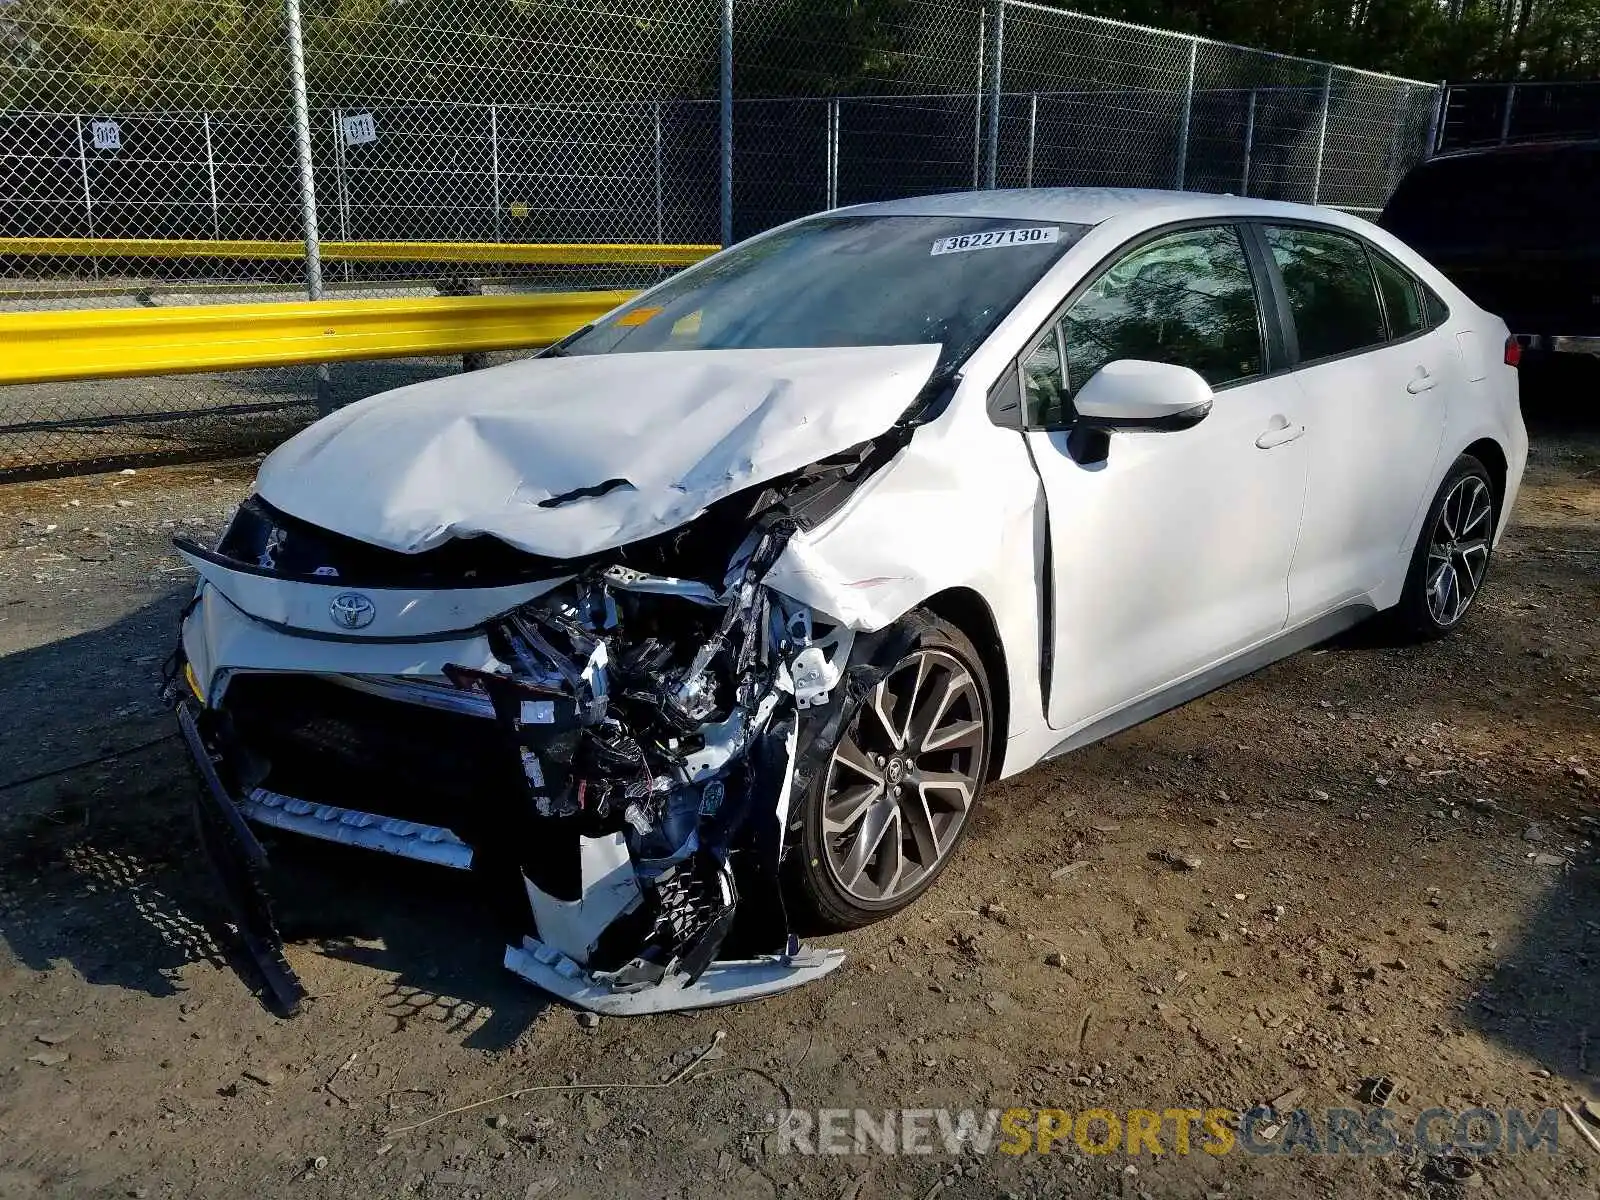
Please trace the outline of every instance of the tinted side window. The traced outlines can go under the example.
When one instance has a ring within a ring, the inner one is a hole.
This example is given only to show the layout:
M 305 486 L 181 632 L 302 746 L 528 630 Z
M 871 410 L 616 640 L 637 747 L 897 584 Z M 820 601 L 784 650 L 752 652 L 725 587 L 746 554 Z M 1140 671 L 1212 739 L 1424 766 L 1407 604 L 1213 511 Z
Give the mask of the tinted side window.
M 1425 285 L 1421 285 L 1425 306 L 1428 329 L 1433 329 L 1444 323 L 1450 315 L 1448 307 L 1442 299 Z
M 1407 272 L 1381 255 L 1368 251 L 1383 302 L 1391 340 L 1408 337 L 1422 330 L 1425 322 L 1420 297 L 1420 283 Z
M 1293 227 L 1267 227 L 1265 233 L 1275 262 L 1282 276 L 1298 337 L 1301 360 L 1313 360 L 1381 344 L 1386 340 L 1383 317 L 1365 250 L 1355 238 L 1333 231 Z
M 1022 360 L 1025 423 L 1032 426 L 1058 426 L 1066 424 L 1072 414 L 1067 399 L 1057 330 L 1053 328 L 1040 344 Z
M 1141 246 L 1107 269 L 1067 311 L 1059 324 L 1065 349 L 1069 395 L 1076 392 L 1099 367 L 1118 359 L 1143 359 L 1191 367 L 1214 386 L 1260 374 L 1264 366 L 1258 305 L 1248 261 L 1238 230 L 1231 225 L 1179 231 Z

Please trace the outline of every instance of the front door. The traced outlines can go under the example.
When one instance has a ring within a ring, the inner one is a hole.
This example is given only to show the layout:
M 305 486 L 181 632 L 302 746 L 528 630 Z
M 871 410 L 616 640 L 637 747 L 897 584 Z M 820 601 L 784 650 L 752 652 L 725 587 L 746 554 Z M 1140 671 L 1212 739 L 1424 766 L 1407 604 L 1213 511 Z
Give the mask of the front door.
M 1161 234 L 1124 254 L 1082 293 L 1022 361 L 1028 441 L 1047 498 L 1052 550 L 1049 722 L 1068 732 L 1270 638 L 1284 628 L 1287 612 L 1287 580 L 1307 479 L 1302 393 L 1288 376 L 1267 377 L 1266 339 L 1251 264 L 1236 226 L 1217 225 Z M 1192 367 L 1216 389 L 1213 410 L 1197 426 L 1178 432 L 1114 432 L 1100 457 L 1084 452 L 1082 435 L 1072 433 L 1072 395 L 1100 366 L 1117 359 L 1157 360 Z

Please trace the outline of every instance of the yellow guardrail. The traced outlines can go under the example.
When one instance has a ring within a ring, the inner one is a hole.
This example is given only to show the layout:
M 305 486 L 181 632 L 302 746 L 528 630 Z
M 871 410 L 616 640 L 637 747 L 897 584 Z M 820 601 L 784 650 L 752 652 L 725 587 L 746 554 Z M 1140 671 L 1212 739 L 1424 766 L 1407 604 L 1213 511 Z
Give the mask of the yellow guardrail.
M 634 265 L 679 267 L 690 265 L 720 250 L 719 246 L 702 244 L 411 242 L 335 241 L 320 243 L 321 257 L 327 261 L 358 262 L 433 262 L 550 265 Z M 303 241 L 248 241 L 145 239 L 0 238 L 0 256 L 128 257 L 170 259 L 203 258 L 298 259 L 305 257 Z
M 546 346 L 637 294 L 628 290 L 516 295 L 244 304 L 232 305 L 0 313 L 0 384 L 35 383 L 212 371 L 425 355 L 445 355 Z

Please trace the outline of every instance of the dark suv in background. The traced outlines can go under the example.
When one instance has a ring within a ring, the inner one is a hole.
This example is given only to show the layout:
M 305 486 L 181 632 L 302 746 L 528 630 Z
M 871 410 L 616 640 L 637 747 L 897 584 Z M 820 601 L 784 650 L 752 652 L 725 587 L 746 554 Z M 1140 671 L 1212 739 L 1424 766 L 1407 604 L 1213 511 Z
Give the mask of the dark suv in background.
M 1510 145 L 1444 154 L 1421 163 L 1402 180 L 1378 222 L 1419 251 L 1480 305 L 1502 317 L 1524 346 L 1532 350 L 1600 355 L 1600 140 Z

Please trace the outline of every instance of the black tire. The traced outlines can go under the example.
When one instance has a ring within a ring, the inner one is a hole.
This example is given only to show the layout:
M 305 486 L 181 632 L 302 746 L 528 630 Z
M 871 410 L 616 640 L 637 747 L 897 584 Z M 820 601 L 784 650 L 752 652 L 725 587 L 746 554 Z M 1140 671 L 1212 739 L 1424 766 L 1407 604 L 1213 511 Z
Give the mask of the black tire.
M 886 697 L 905 690 L 918 663 L 916 680 L 928 688 L 927 698 L 906 702 L 904 695 L 889 705 L 889 720 L 879 719 L 872 691 L 844 716 L 843 727 L 796 804 L 798 831 L 790 874 L 792 889 L 818 925 L 831 930 L 853 929 L 879 920 L 910 905 L 933 885 L 964 839 L 988 769 L 994 707 L 981 657 L 967 637 L 955 625 L 917 609 L 874 640 L 879 650 L 865 660 L 882 669 Z M 891 736 L 885 732 L 912 703 L 921 712 L 931 712 L 930 698 L 953 693 L 944 717 L 933 711 L 925 737 L 917 733 L 912 713 L 906 713 L 907 751 L 887 750 L 876 786 L 866 781 L 854 759 L 878 759 L 867 748 Z M 864 861 L 853 892 L 844 879 L 856 860 L 850 857 L 850 827 L 860 839 L 882 824 L 881 848 Z M 843 830 L 836 828 L 855 802 L 849 795 L 875 786 L 880 794 L 863 802 L 862 817 Z M 928 743 L 953 734 L 961 742 L 913 754 L 909 742 Z M 878 896 L 862 895 L 890 877 L 907 882 Z M 960 776 L 970 780 L 958 815 L 963 787 L 951 781 Z M 867 822 L 890 807 L 896 811 L 870 827 Z M 969 718 L 981 723 L 975 735 L 964 726 Z M 899 866 L 893 864 L 891 842 L 898 842 Z M 836 829 L 830 833 L 826 818 L 832 814 Z M 959 681 L 963 671 L 972 686 Z M 945 678 L 953 682 L 941 693 Z
M 1441 639 L 1459 626 L 1471 610 L 1486 581 L 1492 558 L 1494 532 L 1498 522 L 1498 502 L 1488 470 L 1476 457 L 1463 454 L 1452 464 L 1429 506 L 1414 549 L 1402 595 L 1393 615 L 1401 633 L 1414 641 Z M 1442 567 L 1451 570 L 1453 580 L 1470 582 L 1470 593 L 1463 586 L 1455 593 L 1456 603 L 1445 603 L 1433 582 L 1437 579 L 1448 587 L 1450 581 L 1439 576 Z M 1474 504 L 1479 497 L 1486 498 L 1487 513 L 1479 516 L 1480 508 L 1472 508 L 1471 529 L 1451 529 L 1470 519 L 1462 514 L 1457 498 Z M 1473 549 L 1464 552 L 1458 548 L 1469 543 Z M 1453 513 L 1444 512 L 1448 501 Z

